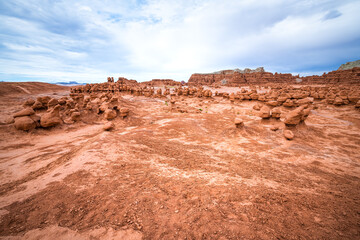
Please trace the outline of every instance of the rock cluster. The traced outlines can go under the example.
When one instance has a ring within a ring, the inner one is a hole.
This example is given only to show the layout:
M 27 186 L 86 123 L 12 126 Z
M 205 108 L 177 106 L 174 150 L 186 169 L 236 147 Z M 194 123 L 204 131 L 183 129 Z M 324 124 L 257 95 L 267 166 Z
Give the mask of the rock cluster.
M 48 128 L 63 124 L 63 123 L 70 124 L 81 121 L 85 117 L 90 115 L 95 117 L 96 119 L 113 120 L 119 116 L 123 119 L 129 115 L 130 109 L 120 104 L 119 99 L 111 93 L 92 93 L 88 95 L 81 93 L 76 93 L 72 92 L 69 97 L 62 97 L 58 99 L 52 98 L 48 96 L 43 97 L 39 97 L 35 100 L 31 99 L 26 100 L 23 105 L 25 108 L 13 115 L 14 123 L 14 127 L 19 130 L 28 131 L 39 127 L 44 128 Z

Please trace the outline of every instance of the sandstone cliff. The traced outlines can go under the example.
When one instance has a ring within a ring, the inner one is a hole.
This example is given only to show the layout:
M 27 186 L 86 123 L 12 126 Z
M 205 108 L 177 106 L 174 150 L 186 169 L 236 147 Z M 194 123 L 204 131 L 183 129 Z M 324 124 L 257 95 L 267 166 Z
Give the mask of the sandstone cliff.
M 360 84 L 360 67 L 355 67 L 345 70 L 338 70 L 326 73 L 320 76 L 314 75 L 313 76 L 299 77 L 299 75 L 286 74 L 265 72 L 263 68 L 257 68 L 262 70 L 258 71 L 254 70 L 248 71 L 226 70 L 216 72 L 207 74 L 200 74 L 198 73 L 192 74 L 188 82 L 189 85 L 207 85 L 218 86 L 216 85 L 233 86 L 249 85 L 260 84 L 277 83 L 296 84 L 339 84 L 343 85 L 350 84 Z

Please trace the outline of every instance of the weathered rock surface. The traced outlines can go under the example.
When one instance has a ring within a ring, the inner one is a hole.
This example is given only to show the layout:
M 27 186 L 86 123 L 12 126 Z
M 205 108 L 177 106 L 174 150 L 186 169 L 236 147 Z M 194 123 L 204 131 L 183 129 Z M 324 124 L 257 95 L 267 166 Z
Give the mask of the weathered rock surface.
M 305 120 L 304 118 L 306 114 L 305 114 L 304 110 L 305 108 L 304 106 L 300 106 L 294 110 L 287 113 L 285 117 L 284 122 L 287 125 L 296 125 L 300 123 L 300 122 Z
M 18 112 L 13 115 L 14 118 L 25 116 L 29 116 L 35 114 L 35 111 L 31 108 L 27 107 L 29 108 L 26 108 Z
M 15 118 L 14 127 L 19 130 L 22 130 L 26 131 L 34 129 L 36 127 L 36 123 L 28 116 L 23 116 Z
M 60 105 L 58 105 L 51 109 L 50 112 L 43 114 L 40 121 L 41 126 L 45 128 L 50 127 L 52 127 L 58 125 L 62 123 L 62 120 L 59 113 Z

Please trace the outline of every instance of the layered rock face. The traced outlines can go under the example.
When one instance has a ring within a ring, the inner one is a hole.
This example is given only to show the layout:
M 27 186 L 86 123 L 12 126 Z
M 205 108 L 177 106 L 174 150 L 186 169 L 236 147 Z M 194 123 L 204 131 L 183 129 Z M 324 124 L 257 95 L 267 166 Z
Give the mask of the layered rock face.
M 360 84 L 360 67 L 355 67 L 345 70 L 337 70 L 318 76 L 317 75 L 304 77 L 299 77 L 299 75 L 294 76 L 291 74 L 282 74 L 266 72 L 262 68 L 258 68 L 259 71 L 254 70 L 248 71 L 227 70 L 206 74 L 197 74 L 199 73 L 192 74 L 188 82 L 189 85 L 211 85 L 238 86 L 245 85 L 282 83 L 291 84 Z
M 356 67 L 346 70 L 340 70 L 332 71 L 321 76 L 315 76 L 317 75 L 312 76 L 302 77 L 301 80 L 301 84 L 354 84 L 360 84 L 360 67 Z
M 189 85 L 217 85 L 236 86 L 250 84 L 280 83 L 295 83 L 298 76 L 294 76 L 290 74 L 281 74 L 275 73 L 265 72 L 264 68 L 261 67 L 254 70 L 248 69 L 241 70 L 237 69 L 233 70 L 225 70 L 217 72 L 206 74 L 200 74 L 198 73 L 192 74 L 188 82 Z

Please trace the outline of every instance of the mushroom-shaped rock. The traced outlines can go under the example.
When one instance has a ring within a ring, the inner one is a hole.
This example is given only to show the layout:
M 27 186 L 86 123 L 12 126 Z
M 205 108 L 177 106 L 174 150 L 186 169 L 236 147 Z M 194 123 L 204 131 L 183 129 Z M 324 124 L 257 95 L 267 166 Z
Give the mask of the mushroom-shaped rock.
M 270 116 L 270 108 L 267 106 L 265 105 L 260 109 L 259 116 L 264 119 L 270 118 L 271 114 Z
M 294 137 L 294 133 L 290 130 L 284 130 L 283 135 L 284 133 L 284 137 L 288 140 L 292 140 Z
M 129 112 L 129 109 L 125 107 L 124 107 L 120 109 L 120 116 L 124 118 L 127 116 L 128 116 Z
M 115 125 L 113 124 L 115 123 L 110 122 L 106 122 L 108 123 L 104 124 L 103 128 L 105 131 L 109 131 L 113 129 Z
M 55 107 L 48 112 L 43 115 L 42 116 L 40 122 L 41 126 L 45 128 L 50 127 L 52 127 L 58 125 L 62 123 L 62 118 L 61 120 L 59 112 L 60 108 L 60 105 L 56 105 Z
M 284 122 L 287 125 L 296 125 L 300 123 L 300 121 L 306 120 L 304 118 L 304 111 L 305 107 L 304 106 L 300 106 L 294 110 L 287 113 L 285 117 Z
M 244 126 L 244 123 L 242 119 L 238 118 L 236 118 L 234 122 L 236 127 L 236 128 L 240 128 Z
M 281 109 L 278 107 L 276 107 L 271 110 L 271 116 L 274 118 L 278 118 L 276 119 L 280 118 L 281 113 Z
M 15 118 L 14 127 L 19 130 L 28 131 L 34 129 L 36 127 L 36 123 L 28 116 L 21 116 L 23 117 L 19 117 Z
M 105 119 L 110 120 L 111 120 L 115 118 L 116 118 L 117 114 L 115 110 L 111 109 L 106 109 L 104 113 L 104 115 Z
M 14 118 L 25 116 L 29 116 L 35 114 L 35 111 L 31 108 L 27 107 L 29 108 L 26 108 L 18 112 L 13 115 Z

